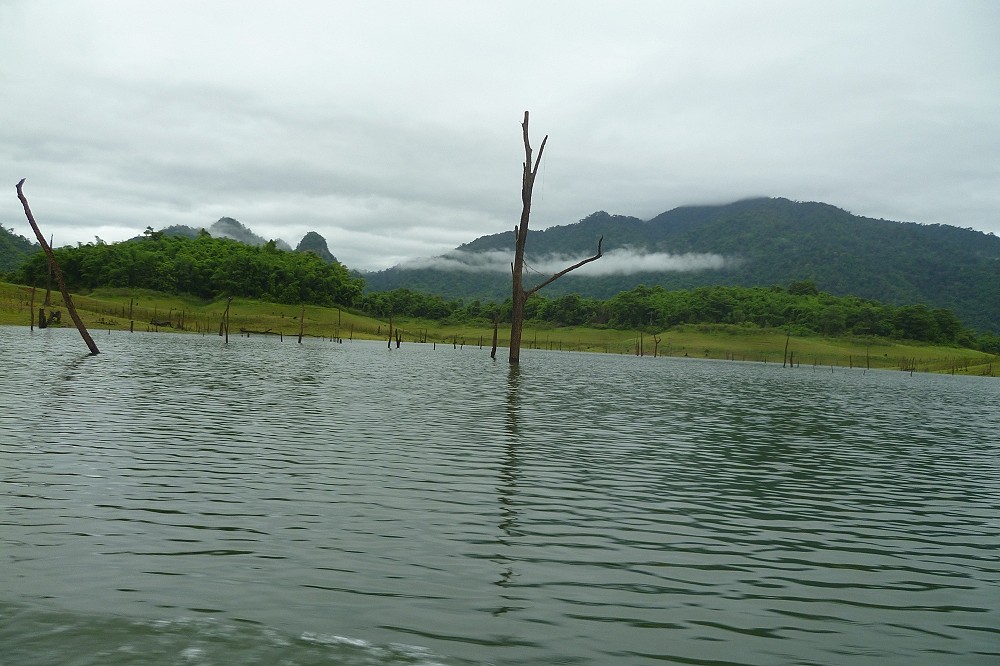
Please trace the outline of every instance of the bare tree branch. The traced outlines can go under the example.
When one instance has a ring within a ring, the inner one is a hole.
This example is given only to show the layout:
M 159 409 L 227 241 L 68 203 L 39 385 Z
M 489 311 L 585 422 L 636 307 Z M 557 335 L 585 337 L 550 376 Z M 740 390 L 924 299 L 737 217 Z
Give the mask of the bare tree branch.
M 526 291 L 526 296 L 530 296 L 549 284 L 566 274 L 586 264 L 596 260 L 602 257 L 602 248 L 603 236 L 601 236 L 598 243 L 597 253 L 593 256 L 583 260 L 553 275 L 543 282 Z

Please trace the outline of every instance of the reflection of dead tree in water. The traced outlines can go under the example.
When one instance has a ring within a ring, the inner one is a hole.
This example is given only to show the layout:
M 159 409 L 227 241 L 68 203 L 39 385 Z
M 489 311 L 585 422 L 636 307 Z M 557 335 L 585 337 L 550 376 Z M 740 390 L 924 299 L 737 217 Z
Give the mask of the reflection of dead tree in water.
M 543 137 L 535 162 L 532 164 L 532 150 L 529 140 L 528 127 L 529 113 L 525 111 L 522 126 L 523 141 L 525 152 L 525 160 L 523 164 L 522 185 L 522 210 L 519 224 L 515 231 L 515 257 L 512 266 L 512 292 L 511 333 L 509 345 L 509 364 L 518 364 L 519 360 L 525 305 L 528 298 L 541 289 L 569 272 L 598 259 L 602 256 L 601 246 L 603 237 L 598 241 L 597 252 L 594 256 L 587 258 L 553 275 L 538 285 L 526 290 L 523 286 L 524 256 L 528 230 L 533 185 L 548 136 Z
M 29 223 L 48 259 L 50 270 L 54 273 L 63 298 L 64 303 L 81 336 L 93 355 L 99 354 L 99 350 L 79 316 L 73 303 L 70 295 L 65 285 L 64 279 L 51 247 L 46 241 L 40 231 L 34 219 L 27 200 L 22 190 L 25 179 L 21 179 L 16 186 L 18 197 L 22 204 Z
M 518 418 L 520 407 L 520 367 L 512 364 L 509 368 L 506 398 L 506 438 L 504 446 L 504 457 L 499 471 L 498 498 L 500 514 L 498 543 L 506 547 L 511 546 L 510 540 L 522 535 L 519 528 L 517 505 L 518 485 L 520 474 L 520 462 L 518 458 L 519 435 Z M 502 566 L 499 578 L 493 583 L 500 587 L 511 587 L 516 574 L 512 566 L 512 560 L 501 555 L 496 562 Z M 493 611 L 493 615 L 501 615 L 514 608 L 503 605 Z M 506 602 L 510 599 L 505 596 L 501 596 Z
M 520 371 L 518 366 L 511 366 L 508 371 L 508 379 L 506 395 L 506 430 L 509 441 L 515 441 L 519 439 L 518 416 L 520 405 Z

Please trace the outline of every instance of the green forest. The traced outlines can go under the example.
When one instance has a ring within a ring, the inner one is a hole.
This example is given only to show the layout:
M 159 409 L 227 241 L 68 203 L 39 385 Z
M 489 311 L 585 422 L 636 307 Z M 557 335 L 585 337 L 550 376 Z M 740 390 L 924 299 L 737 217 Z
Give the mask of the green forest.
M 800 281 L 786 287 L 705 287 L 672 291 L 659 286 L 639 286 L 606 300 L 585 298 L 573 293 L 553 297 L 533 296 L 526 305 L 526 319 L 536 323 L 557 326 L 586 326 L 654 332 L 685 324 L 725 324 L 764 329 L 780 329 L 794 335 L 855 336 L 910 340 L 975 348 L 990 353 L 1000 353 L 1000 336 L 991 333 L 977 334 L 965 327 L 951 310 L 917 305 L 893 306 L 855 297 L 842 297 L 820 292 L 812 281 Z M 469 321 L 509 321 L 511 299 L 502 302 L 449 300 L 399 287 L 390 291 L 364 294 L 355 305 L 372 316 L 387 317 L 391 314 L 457 323 Z
M 15 233 L 13 229 L 7 229 L 0 225 L 0 276 L 7 275 L 13 275 L 22 264 L 34 253 L 40 250 L 39 246 L 26 238 Z
M 344 265 L 325 261 L 313 252 L 291 252 L 278 249 L 272 240 L 259 248 L 226 238 L 213 238 L 207 231 L 194 238 L 168 235 L 148 229 L 142 239 L 110 244 L 101 241 L 53 250 L 69 290 L 86 292 L 99 287 L 151 289 L 167 293 L 184 293 L 207 299 L 223 296 L 240 296 L 291 304 L 306 303 L 329 306 L 351 305 L 362 292 L 363 280 L 350 276 Z M 15 282 L 44 287 L 48 280 L 48 263 L 44 254 L 39 251 L 28 259 L 14 275 Z

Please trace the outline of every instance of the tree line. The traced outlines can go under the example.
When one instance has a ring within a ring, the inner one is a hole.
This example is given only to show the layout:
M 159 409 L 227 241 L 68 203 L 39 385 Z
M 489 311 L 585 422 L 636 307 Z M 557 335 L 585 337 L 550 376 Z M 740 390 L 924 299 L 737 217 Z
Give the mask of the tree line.
M 684 290 L 669 290 L 659 286 L 639 286 L 604 300 L 570 294 L 549 298 L 537 295 L 525 303 L 525 318 L 536 323 L 558 326 L 591 326 L 656 332 L 681 324 L 726 324 L 760 328 L 777 328 L 796 335 L 853 336 L 872 336 L 978 348 L 991 353 L 1000 353 L 1000 336 L 989 333 L 979 335 L 964 326 L 952 311 L 920 304 L 896 306 L 856 297 L 841 297 L 818 291 L 813 281 L 792 282 L 789 286 L 753 287 L 710 286 Z M 511 299 L 498 303 L 480 301 L 447 300 L 437 295 L 427 295 L 404 288 L 389 291 L 364 294 L 355 305 L 376 316 L 386 317 L 390 314 L 458 323 L 473 321 L 510 321 Z
M 161 234 L 147 227 L 146 236 L 135 240 L 109 244 L 101 241 L 53 250 L 70 290 L 87 291 L 100 287 L 142 288 L 171 293 L 185 293 L 208 299 L 228 296 L 253 298 L 291 304 L 306 303 L 330 306 L 351 305 L 362 292 L 364 281 L 350 276 L 346 267 L 338 263 L 328 263 L 312 252 L 288 252 L 277 249 L 273 240 L 259 248 L 226 238 L 214 238 L 204 230 L 195 239 Z M 28 259 L 20 268 L 16 277 L 23 284 L 45 286 L 49 276 L 46 256 L 40 252 Z

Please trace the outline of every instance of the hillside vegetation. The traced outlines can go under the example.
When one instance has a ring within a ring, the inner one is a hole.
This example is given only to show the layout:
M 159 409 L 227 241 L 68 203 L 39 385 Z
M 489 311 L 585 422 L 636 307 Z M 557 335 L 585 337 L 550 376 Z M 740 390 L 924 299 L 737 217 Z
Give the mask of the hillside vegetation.
M 35 243 L 22 236 L 15 234 L 13 229 L 8 230 L 0 226 L 0 274 L 11 274 L 26 262 L 31 255 L 40 250 L 39 246 Z
M 186 294 L 206 299 L 234 296 L 269 300 L 289 304 L 350 305 L 363 289 L 362 280 L 351 277 L 343 265 L 320 258 L 315 252 L 281 251 L 272 240 L 259 247 L 226 238 L 214 238 L 205 231 L 195 238 L 167 235 L 149 229 L 145 238 L 113 244 L 100 242 L 56 249 L 55 254 L 70 291 L 89 291 L 99 288 L 149 289 L 170 293 Z M 18 281 L 28 285 L 45 286 L 48 274 L 47 261 L 43 253 L 37 252 L 24 263 L 16 275 Z
M 969 326 L 981 331 L 1000 332 L 1000 237 L 946 225 L 923 225 L 862 218 L 827 204 L 794 202 L 784 199 L 754 199 L 726 205 L 677 208 L 647 220 L 598 212 L 574 224 L 530 232 L 527 243 L 529 262 L 539 263 L 548 255 L 589 256 L 601 235 L 606 256 L 617 249 L 642 254 L 654 253 L 716 255 L 725 260 L 721 268 L 682 271 L 638 272 L 591 276 L 569 274 L 545 289 L 548 295 L 576 294 L 589 298 L 608 298 L 641 285 L 672 290 L 714 285 L 758 287 L 812 280 L 821 291 L 899 305 L 923 303 L 932 308 L 948 308 Z M 448 298 L 500 300 L 510 295 L 509 272 L 397 267 L 364 275 L 368 291 L 377 292 L 403 287 Z M 513 252 L 513 231 L 479 238 L 458 248 L 459 261 L 475 262 L 474 257 L 493 251 Z

